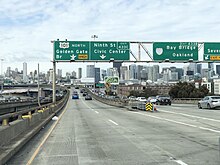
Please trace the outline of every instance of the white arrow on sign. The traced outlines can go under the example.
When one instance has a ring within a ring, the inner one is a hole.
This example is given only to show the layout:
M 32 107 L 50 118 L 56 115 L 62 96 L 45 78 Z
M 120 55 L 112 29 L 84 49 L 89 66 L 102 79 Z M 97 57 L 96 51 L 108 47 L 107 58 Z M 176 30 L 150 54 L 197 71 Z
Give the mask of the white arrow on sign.
M 205 60 L 209 60 L 209 55 L 206 55 L 205 58 Z
M 99 57 L 103 59 L 107 57 L 103 54 Z
M 71 57 L 70 55 L 71 59 L 71 60 L 75 60 L 76 56 L 73 54 Z

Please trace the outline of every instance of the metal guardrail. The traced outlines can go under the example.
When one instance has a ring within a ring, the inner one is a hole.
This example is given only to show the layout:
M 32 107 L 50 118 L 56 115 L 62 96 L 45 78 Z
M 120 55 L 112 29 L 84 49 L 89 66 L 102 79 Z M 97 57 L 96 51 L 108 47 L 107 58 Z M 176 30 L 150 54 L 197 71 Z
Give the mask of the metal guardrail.
M 176 98 L 171 100 L 173 101 L 171 102 L 176 103 L 189 104 L 197 104 L 198 102 L 199 101 L 203 98 Z
M 55 103 L 51 103 L 44 105 L 36 107 L 30 108 L 16 112 L 10 113 L 3 115 L 0 116 L 0 124 L 4 126 L 4 125 L 8 125 L 9 121 L 12 121 L 23 118 L 22 117 L 22 116 L 29 115 L 28 117 L 31 118 L 31 115 L 35 113 L 39 113 L 45 110 L 49 110 L 51 114 L 52 113 L 58 111 L 63 108 L 63 107 L 66 103 L 68 101 L 69 95 L 70 92 L 68 90 L 67 92 L 63 99 L 62 99 L 54 104 Z

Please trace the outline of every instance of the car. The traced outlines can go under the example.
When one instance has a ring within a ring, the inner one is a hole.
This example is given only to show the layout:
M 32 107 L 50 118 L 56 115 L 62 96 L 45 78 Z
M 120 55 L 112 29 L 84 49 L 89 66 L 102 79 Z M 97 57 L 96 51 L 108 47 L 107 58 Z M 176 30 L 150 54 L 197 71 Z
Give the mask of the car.
M 147 99 L 144 97 L 139 97 L 138 96 L 137 101 L 145 101 L 146 103 Z
M 83 96 L 85 96 L 89 93 L 85 92 L 84 91 Z
M 148 97 L 147 101 L 152 102 L 150 103 L 156 104 L 157 100 L 155 96 L 150 96 L 152 97 Z
M 92 100 L 92 97 L 90 95 L 86 95 L 85 98 L 85 100 Z
M 129 96 L 129 98 L 127 99 L 132 100 L 136 100 L 136 97 L 134 96 Z
M 72 94 L 72 99 L 79 99 L 79 95 L 77 94 Z
M 74 94 L 78 94 L 78 92 L 74 90 L 73 93 Z
M 85 91 L 85 89 L 83 87 L 80 91 L 80 93 L 84 93 Z
M 156 102 L 157 105 L 171 105 L 171 101 L 170 96 L 162 96 L 164 95 L 160 96 L 159 95 L 157 96 L 156 97 L 157 101 Z
M 201 100 L 198 102 L 198 108 L 202 109 L 203 108 L 213 109 L 219 107 L 220 107 L 220 96 L 207 96 L 205 97 Z

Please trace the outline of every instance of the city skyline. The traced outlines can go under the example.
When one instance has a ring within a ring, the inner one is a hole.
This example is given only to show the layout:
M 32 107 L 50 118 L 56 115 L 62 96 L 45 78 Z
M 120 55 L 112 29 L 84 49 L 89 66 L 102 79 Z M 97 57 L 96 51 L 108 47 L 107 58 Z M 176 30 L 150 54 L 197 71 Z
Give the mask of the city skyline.
M 3 64 L 4 71 L 9 66 L 12 68 L 21 68 L 21 63 L 26 62 L 33 68 L 37 68 L 39 62 L 41 70 L 48 70 L 52 68 L 53 48 L 51 41 L 58 39 L 63 40 L 92 41 L 91 35 L 97 35 L 96 41 L 155 41 L 181 41 L 204 42 L 218 42 L 219 34 L 218 30 L 220 25 L 218 21 L 220 2 L 216 0 L 207 1 L 203 0 L 191 1 L 176 1 L 170 0 L 164 1 L 160 0 L 156 1 L 128 1 L 122 0 L 118 1 L 114 0 L 110 2 L 104 2 L 100 0 L 94 1 L 84 1 L 80 0 L 76 2 L 69 1 L 67 2 L 58 1 L 54 2 L 50 1 L 37 2 L 37 6 L 33 0 L 29 2 L 13 0 L 9 2 L 5 1 L 1 3 L 0 13 L 5 13 L 0 16 L 1 25 L 0 23 L 1 41 L 0 45 L 1 49 L 1 59 L 4 59 Z M 83 63 L 58 63 L 58 68 L 66 71 L 76 70 Z M 12 3 L 18 4 L 12 6 Z M 102 65 L 97 63 L 96 66 Z
M 132 64 L 128 66 L 123 66 L 119 63 L 115 62 L 113 66 L 115 66 L 105 69 L 101 69 L 93 64 L 94 65 L 86 65 L 86 75 L 84 76 L 81 75 L 83 69 L 79 67 L 77 71 L 72 70 L 71 72 L 65 72 L 61 69 L 56 69 L 57 80 L 58 82 L 67 81 L 71 81 L 78 78 L 85 81 L 94 79 L 95 82 L 103 81 L 105 76 L 116 76 L 120 78 L 120 80 L 140 80 L 141 82 L 156 83 L 165 83 L 183 81 L 187 81 L 185 82 L 191 81 L 198 82 L 196 81 L 205 82 L 210 82 L 215 79 L 219 79 L 219 69 L 220 65 L 217 65 L 215 70 L 213 63 L 209 63 L 208 67 L 202 67 L 202 64 L 192 63 L 186 64 L 183 68 L 179 68 L 174 66 L 165 67 L 161 67 L 157 63 L 152 66 L 146 65 Z M 38 75 L 37 70 L 32 71 L 29 73 L 27 73 L 27 67 L 28 65 L 25 61 L 23 64 L 23 70 L 20 71 L 16 68 L 14 71 L 11 67 L 7 67 L 7 70 L 4 76 L 17 83 L 21 82 L 22 83 L 36 83 Z M 52 83 L 53 72 L 51 68 L 45 73 L 40 72 L 40 81 L 45 82 Z

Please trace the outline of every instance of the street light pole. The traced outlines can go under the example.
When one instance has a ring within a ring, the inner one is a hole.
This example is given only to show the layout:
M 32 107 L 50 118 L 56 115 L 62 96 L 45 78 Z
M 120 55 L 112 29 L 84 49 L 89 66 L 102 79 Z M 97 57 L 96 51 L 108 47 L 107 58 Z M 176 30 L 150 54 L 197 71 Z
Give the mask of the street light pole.
M 3 63 L 4 59 L 1 59 L 1 74 L 3 77 Z
M 1 75 L 2 79 L 1 84 L 1 92 L 3 92 L 4 85 L 4 81 L 3 70 L 3 63 L 4 59 L 1 59 Z
M 94 91 L 95 89 L 95 61 L 94 63 Z M 94 42 L 97 37 L 98 39 L 98 35 L 93 35 L 90 37 L 94 39 Z
M 39 62 L 38 65 L 38 106 L 41 106 L 40 101 L 40 92 L 41 94 L 40 90 L 39 77 Z

